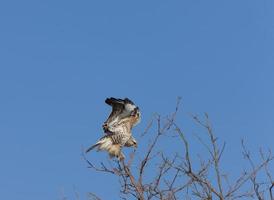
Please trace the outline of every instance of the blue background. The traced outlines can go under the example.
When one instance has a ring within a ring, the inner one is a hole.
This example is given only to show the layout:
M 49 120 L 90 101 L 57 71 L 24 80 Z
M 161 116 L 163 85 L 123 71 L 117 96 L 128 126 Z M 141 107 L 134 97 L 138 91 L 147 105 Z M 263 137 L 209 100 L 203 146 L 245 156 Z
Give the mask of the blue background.
M 183 97 L 178 122 L 188 133 L 188 137 L 197 130 L 195 124 L 190 120 L 189 113 L 201 114 L 205 111 L 209 113 L 215 132 L 221 140 L 228 142 L 224 160 L 231 173 L 237 174 L 242 166 L 235 165 L 235 159 L 241 160 L 240 138 L 244 138 L 251 149 L 255 154 L 260 147 L 273 149 L 274 131 L 274 48 L 273 0 L 257 0 L 203 1 L 199 0 L 173 1 L 33 1 L 11 1 L 0 1 L 0 194 L 0 199 L 12 199 L 37 200 L 60 199 L 64 195 L 72 199 L 76 190 L 82 199 L 86 199 L 87 192 L 95 192 L 104 199 L 117 199 L 119 186 L 115 177 L 104 175 L 88 170 L 86 164 L 81 158 L 81 149 L 95 142 L 102 134 L 101 126 L 111 109 L 104 104 L 104 99 L 109 96 L 130 98 L 142 109 L 142 122 L 133 130 L 137 137 L 143 131 L 156 111 L 164 116 L 174 110 L 177 96 Z M 93 152 L 87 157 L 96 162 L 108 159 L 106 154 Z M 198 145 L 192 145 L 193 151 L 199 152 L 202 148 Z M 144 145 L 148 141 L 138 141 Z M 143 152 L 142 146 L 138 149 Z

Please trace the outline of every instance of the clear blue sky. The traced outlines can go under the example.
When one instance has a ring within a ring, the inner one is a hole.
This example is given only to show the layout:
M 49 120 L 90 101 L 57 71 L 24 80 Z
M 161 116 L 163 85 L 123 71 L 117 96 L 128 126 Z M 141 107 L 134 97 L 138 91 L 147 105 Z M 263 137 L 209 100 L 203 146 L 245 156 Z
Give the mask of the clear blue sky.
M 227 151 L 226 163 L 235 163 L 235 154 L 241 159 L 239 146 L 241 138 L 245 138 L 250 147 L 255 151 L 261 146 L 273 148 L 274 134 L 274 5 L 272 0 L 256 0 L 204 1 L 200 0 L 172 1 L 50 1 L 20 1 L 0 1 L 0 192 L 0 199 L 13 200 L 38 200 L 60 199 L 62 191 L 72 199 L 73 187 L 79 192 L 83 200 L 87 191 L 95 191 L 107 200 L 114 200 L 109 194 L 117 194 L 116 178 L 98 174 L 88 170 L 81 158 L 81 146 L 86 147 L 96 141 L 102 134 L 101 125 L 110 110 L 104 103 L 104 99 L 109 96 L 130 98 L 138 104 L 142 111 L 143 116 L 142 123 L 134 130 L 135 134 L 142 132 L 155 112 L 166 114 L 173 110 L 178 95 L 182 97 L 182 109 L 180 113 L 182 125 L 190 134 L 195 131 L 195 127 L 188 118 L 188 113 L 202 113 L 206 111 L 210 114 L 216 133 L 223 140 L 227 141 Z M 107 158 L 106 154 L 93 152 L 88 156 L 98 162 Z M 103 191 L 108 186 L 108 194 Z

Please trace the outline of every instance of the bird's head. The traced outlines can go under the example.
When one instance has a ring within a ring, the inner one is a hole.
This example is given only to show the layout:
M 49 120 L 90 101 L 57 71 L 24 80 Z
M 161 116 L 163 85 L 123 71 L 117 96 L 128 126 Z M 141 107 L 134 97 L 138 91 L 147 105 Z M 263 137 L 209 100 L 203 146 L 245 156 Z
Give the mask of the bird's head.
M 140 122 L 141 114 L 141 112 L 140 112 L 138 107 L 137 107 L 132 111 L 130 117 L 131 115 L 131 121 L 133 126 L 134 126 Z

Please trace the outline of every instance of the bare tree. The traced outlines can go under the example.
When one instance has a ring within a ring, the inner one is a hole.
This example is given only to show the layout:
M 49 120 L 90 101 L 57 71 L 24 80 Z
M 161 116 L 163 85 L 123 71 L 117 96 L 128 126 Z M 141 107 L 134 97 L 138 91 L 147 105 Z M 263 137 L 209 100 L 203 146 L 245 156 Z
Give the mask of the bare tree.
M 176 122 L 176 118 L 180 103 L 180 98 L 177 103 L 175 111 L 169 116 L 162 119 L 161 115 L 156 115 L 148 125 L 144 132 L 140 137 L 152 137 L 145 153 L 140 159 L 137 151 L 133 151 L 127 160 L 121 161 L 114 161 L 107 163 L 101 163 L 96 165 L 86 158 L 83 152 L 83 157 L 90 169 L 95 170 L 99 173 L 107 173 L 118 177 L 120 186 L 121 199 L 127 199 L 150 200 L 158 199 L 163 200 L 194 199 L 211 200 L 216 199 L 223 200 L 246 199 L 256 199 L 260 200 L 273 199 L 272 191 L 274 186 L 274 182 L 269 169 L 269 165 L 274 158 L 270 150 L 267 152 L 259 151 L 261 162 L 255 163 L 243 140 L 242 147 L 244 159 L 250 164 L 250 170 L 245 170 L 238 174 L 234 182 L 231 177 L 224 172 L 221 164 L 226 144 L 220 144 L 213 130 L 207 113 L 201 118 L 194 115 L 191 116 L 195 123 L 205 130 L 207 139 L 203 139 L 198 135 L 194 136 L 204 147 L 208 157 L 193 157 L 188 139 L 182 129 Z M 180 149 L 179 153 L 174 152 L 171 154 L 161 150 L 163 144 L 159 144 L 159 139 L 163 137 L 170 138 L 169 136 L 180 138 L 183 149 Z M 94 192 L 88 194 L 90 199 L 101 200 Z M 264 181 L 259 180 L 259 173 L 264 173 L 266 177 Z

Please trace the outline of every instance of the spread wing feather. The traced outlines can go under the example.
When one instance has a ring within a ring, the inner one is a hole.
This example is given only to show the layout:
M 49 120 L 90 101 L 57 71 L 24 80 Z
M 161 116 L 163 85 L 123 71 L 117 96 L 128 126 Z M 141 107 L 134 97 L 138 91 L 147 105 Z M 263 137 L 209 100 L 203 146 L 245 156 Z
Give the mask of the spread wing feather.
M 138 110 L 138 108 L 131 100 L 127 98 L 123 99 L 119 99 L 111 97 L 112 98 L 107 98 L 105 101 L 105 103 L 111 106 L 112 106 L 112 110 L 107 120 L 104 122 L 103 127 L 104 131 L 107 132 L 115 132 L 114 129 L 114 128 L 117 124 L 121 120 L 125 118 L 130 116 L 130 115 Z

